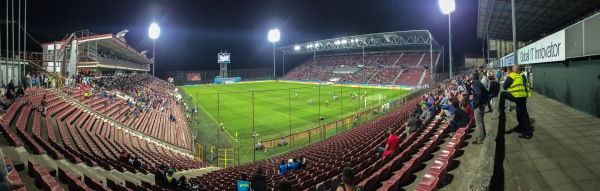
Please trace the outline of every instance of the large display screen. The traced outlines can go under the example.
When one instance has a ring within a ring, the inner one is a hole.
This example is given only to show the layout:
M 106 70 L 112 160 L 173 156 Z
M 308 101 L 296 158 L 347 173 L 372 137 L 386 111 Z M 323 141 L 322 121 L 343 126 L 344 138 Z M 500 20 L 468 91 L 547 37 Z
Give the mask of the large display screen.
M 218 63 L 230 63 L 230 53 L 219 53 L 218 56 Z
M 201 77 L 200 73 L 187 73 L 187 77 L 186 75 L 187 81 L 201 81 Z

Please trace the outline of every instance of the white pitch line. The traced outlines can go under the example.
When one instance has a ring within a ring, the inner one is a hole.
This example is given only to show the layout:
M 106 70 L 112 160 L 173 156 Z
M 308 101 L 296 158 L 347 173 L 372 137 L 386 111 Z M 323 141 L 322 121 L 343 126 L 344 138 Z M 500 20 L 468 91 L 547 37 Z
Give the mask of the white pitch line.
M 302 119 L 296 117 L 286 114 L 280 112 L 270 109 L 268 110 L 270 110 L 277 113 L 287 116 L 291 116 L 293 118 L 307 122 L 312 124 L 316 124 L 317 123 L 312 122 Z

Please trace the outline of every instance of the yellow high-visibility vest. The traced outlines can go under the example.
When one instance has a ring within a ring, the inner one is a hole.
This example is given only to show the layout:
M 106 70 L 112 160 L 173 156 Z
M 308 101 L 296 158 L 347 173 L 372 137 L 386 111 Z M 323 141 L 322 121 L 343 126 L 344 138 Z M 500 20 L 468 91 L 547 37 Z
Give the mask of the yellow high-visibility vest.
M 527 89 L 527 88 L 523 82 L 523 78 L 522 78 L 521 74 L 515 73 L 513 72 L 508 75 L 513 81 L 511 85 L 508 90 L 508 92 L 512 94 L 515 98 L 530 97 L 530 90 Z

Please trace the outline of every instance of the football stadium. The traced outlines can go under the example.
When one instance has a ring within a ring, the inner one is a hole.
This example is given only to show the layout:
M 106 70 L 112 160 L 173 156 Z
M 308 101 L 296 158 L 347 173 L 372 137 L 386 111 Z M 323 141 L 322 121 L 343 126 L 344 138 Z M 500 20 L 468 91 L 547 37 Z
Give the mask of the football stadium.
M 600 32 L 600 0 L 553 1 L 536 0 L 422 1 L 235 1 L 167 1 L 163 0 L 112 2 L 74 1 L 64 4 L 48 1 L 7 0 L 0 9 L 5 11 L 0 18 L 0 191 L 19 190 L 130 190 L 135 191 L 178 190 L 299 191 L 358 190 L 362 191 L 411 190 L 595 190 L 600 186 Z

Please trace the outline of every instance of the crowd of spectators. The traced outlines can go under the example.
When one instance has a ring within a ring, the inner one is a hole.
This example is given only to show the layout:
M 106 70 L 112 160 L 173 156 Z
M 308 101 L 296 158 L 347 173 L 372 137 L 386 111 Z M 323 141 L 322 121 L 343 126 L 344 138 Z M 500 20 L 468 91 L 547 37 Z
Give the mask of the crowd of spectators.
M 338 82 L 347 83 L 361 83 L 384 84 L 392 84 L 401 70 L 400 66 L 405 65 L 412 65 L 417 66 L 422 57 L 427 62 L 432 58 L 427 57 L 430 53 L 424 53 L 416 52 L 414 53 L 377 53 L 364 55 L 364 60 L 362 55 L 335 55 L 323 56 L 308 60 L 303 64 L 283 76 L 284 79 L 293 80 L 313 80 L 328 81 L 335 78 L 339 78 Z M 407 70 L 397 79 L 396 84 L 403 85 L 418 85 L 425 69 L 421 68 L 412 68 Z M 341 66 L 345 67 L 360 68 L 357 72 L 350 74 L 334 74 L 333 71 Z M 429 83 L 430 79 L 424 79 L 423 84 Z M 426 78 L 430 75 L 428 72 Z M 423 57 L 424 55 L 428 58 Z

